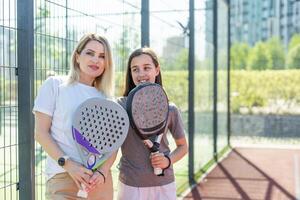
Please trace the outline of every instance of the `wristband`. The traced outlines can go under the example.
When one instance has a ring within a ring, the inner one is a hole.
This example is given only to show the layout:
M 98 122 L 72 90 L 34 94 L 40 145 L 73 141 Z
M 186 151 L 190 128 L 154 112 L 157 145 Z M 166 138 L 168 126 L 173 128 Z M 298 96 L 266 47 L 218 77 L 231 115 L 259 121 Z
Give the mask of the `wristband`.
M 169 163 L 168 165 L 165 169 L 164 167 L 164 170 L 169 168 L 171 165 L 171 160 L 169 156 L 170 155 L 163 155 L 168 159 Z
M 99 170 L 97 168 L 96 170 L 101 176 L 102 174 L 102 176 L 104 180 L 104 184 L 106 180 L 106 179 L 105 175 Z

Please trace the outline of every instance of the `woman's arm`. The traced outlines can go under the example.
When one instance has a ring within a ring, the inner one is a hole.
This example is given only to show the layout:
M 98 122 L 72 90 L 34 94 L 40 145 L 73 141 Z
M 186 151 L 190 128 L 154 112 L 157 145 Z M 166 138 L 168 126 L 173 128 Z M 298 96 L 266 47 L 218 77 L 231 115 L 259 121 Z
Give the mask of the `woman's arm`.
M 104 161 L 106 162 L 98 169 L 105 175 L 106 178 L 108 176 L 106 175 L 110 172 L 109 171 L 113 164 L 116 159 L 117 155 L 117 152 L 119 151 L 117 151 L 113 153 L 108 160 Z
M 61 157 L 65 155 L 64 153 L 53 139 L 51 136 L 50 132 L 51 122 L 52 124 L 52 119 L 49 115 L 39 112 L 35 111 L 35 139 L 43 148 L 49 156 L 55 160 L 57 160 Z M 83 183 L 89 188 L 89 184 L 88 184 L 90 176 L 93 174 L 91 170 L 89 170 L 78 163 L 70 159 L 69 158 L 63 168 L 68 172 L 75 182 L 79 189 L 82 182 Z
M 170 165 L 173 164 L 185 156 L 188 151 L 188 147 L 187 142 L 185 137 L 182 138 L 178 139 L 175 139 L 176 147 L 170 154 L 169 156 L 170 160 L 163 155 L 161 154 L 155 154 L 152 156 L 151 157 L 151 162 L 153 167 L 156 168 L 160 168 L 164 169 Z M 171 162 L 171 163 L 168 162 L 172 161 Z
M 97 184 L 101 184 L 105 183 L 106 177 L 108 177 L 108 174 L 115 160 L 116 160 L 117 154 L 118 151 L 116 151 L 106 160 L 102 166 L 97 169 L 94 173 L 90 180 L 91 187 L 90 190 L 94 189 L 95 188 Z

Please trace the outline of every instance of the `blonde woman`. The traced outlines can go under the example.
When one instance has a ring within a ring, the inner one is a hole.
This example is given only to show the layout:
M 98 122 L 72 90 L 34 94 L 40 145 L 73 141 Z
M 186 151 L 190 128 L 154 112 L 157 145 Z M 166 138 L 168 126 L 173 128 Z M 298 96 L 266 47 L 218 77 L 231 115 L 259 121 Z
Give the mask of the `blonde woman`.
M 46 198 L 51 200 L 76 199 L 82 199 L 76 195 L 82 183 L 88 192 L 88 199 L 107 200 L 113 199 L 112 177 L 110 169 L 116 157 L 116 153 L 112 156 L 97 171 L 93 172 L 82 165 L 80 157 L 72 138 L 71 123 L 72 117 L 77 107 L 86 100 L 93 97 L 108 98 L 113 94 L 114 72 L 110 45 L 104 37 L 94 34 L 87 34 L 81 38 L 73 52 L 69 74 L 67 77 L 51 76 L 42 85 L 35 100 L 33 111 L 35 115 L 35 139 L 43 148 L 47 154 L 47 160 L 45 172 L 47 177 L 46 190 Z

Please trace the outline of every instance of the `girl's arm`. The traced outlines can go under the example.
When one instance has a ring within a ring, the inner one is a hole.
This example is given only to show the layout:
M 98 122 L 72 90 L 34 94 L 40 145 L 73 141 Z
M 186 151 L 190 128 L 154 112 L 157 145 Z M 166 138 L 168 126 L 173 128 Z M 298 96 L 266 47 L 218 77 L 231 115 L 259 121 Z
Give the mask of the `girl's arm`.
M 178 161 L 186 155 L 188 151 L 188 147 L 187 142 L 185 137 L 179 139 L 175 139 L 175 141 L 177 148 L 172 152 L 171 153 L 169 156 L 171 161 L 171 165 L 172 164 Z
M 163 155 L 161 154 L 155 154 L 152 156 L 151 157 L 151 162 L 153 167 L 156 168 L 160 168 L 164 169 L 170 165 L 173 164 L 178 161 L 186 155 L 188 151 L 188 147 L 187 142 L 185 137 L 179 139 L 175 139 L 176 146 L 175 150 L 171 152 L 169 156 L 170 160 Z M 171 162 L 171 163 L 168 162 L 172 161 Z
M 35 111 L 35 139 L 43 148 L 49 156 L 55 160 L 57 160 L 61 157 L 65 155 L 64 153 L 53 139 L 51 136 L 50 132 L 51 122 L 52 124 L 52 119 L 49 115 L 39 112 Z M 82 182 L 84 184 L 88 187 L 89 187 L 89 183 L 88 183 L 91 175 L 93 174 L 91 170 L 89 170 L 78 163 L 70 159 L 69 158 L 63 168 L 68 172 L 75 182 L 79 189 Z

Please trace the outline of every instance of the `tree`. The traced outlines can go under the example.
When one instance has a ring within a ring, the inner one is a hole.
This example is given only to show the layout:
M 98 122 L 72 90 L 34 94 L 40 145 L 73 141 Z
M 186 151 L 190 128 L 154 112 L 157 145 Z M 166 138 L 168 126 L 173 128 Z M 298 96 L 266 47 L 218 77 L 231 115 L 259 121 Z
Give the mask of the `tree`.
M 267 53 L 268 51 L 269 57 L 268 55 L 269 59 L 268 67 L 271 69 L 284 69 L 285 67 L 285 55 L 284 48 L 279 38 L 277 37 L 271 37 L 266 43 Z
M 289 43 L 289 52 L 291 50 L 295 47 L 300 44 L 300 34 L 294 34 L 291 39 Z
M 187 70 L 188 68 L 188 49 L 186 48 L 182 49 L 181 49 L 176 56 L 174 62 L 174 69 L 177 70 Z
M 233 69 L 246 69 L 248 56 L 250 49 L 249 45 L 245 43 L 234 43 L 231 47 L 230 51 L 231 67 Z
M 248 69 L 257 70 L 261 70 L 270 69 L 270 64 L 269 66 L 270 60 L 270 56 L 268 52 L 266 44 L 262 42 L 258 42 L 251 50 L 249 54 L 247 66 Z
M 300 44 L 298 44 L 298 45 L 289 50 L 289 52 L 287 58 L 287 68 L 292 69 L 300 69 Z

